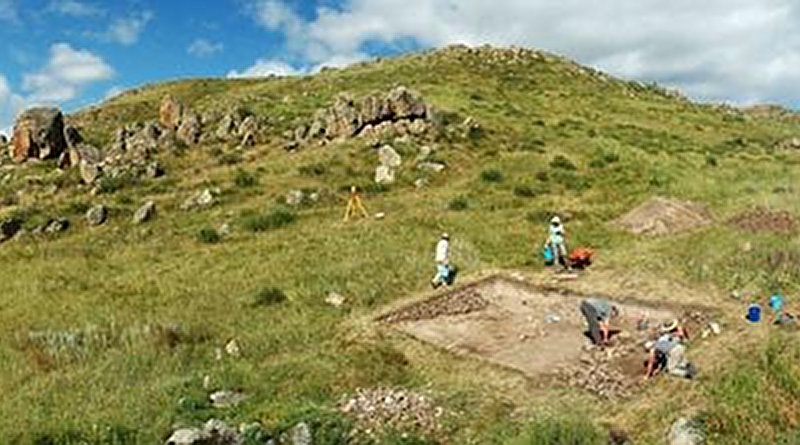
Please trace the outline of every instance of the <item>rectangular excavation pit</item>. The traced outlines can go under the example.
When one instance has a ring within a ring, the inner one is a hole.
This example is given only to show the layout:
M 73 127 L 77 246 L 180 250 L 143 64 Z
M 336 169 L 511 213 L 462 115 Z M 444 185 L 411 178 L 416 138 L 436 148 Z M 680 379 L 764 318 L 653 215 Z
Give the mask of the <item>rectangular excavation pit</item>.
M 648 303 L 627 299 L 606 298 L 619 308 L 620 316 L 613 321 L 612 326 L 620 329 L 611 348 L 594 347 L 586 334 L 586 323 L 579 309 L 580 302 L 588 296 L 561 289 L 538 287 L 526 282 L 500 276 L 492 277 L 406 306 L 381 316 L 380 320 L 419 340 L 435 345 L 453 353 L 472 356 L 515 370 L 546 384 L 560 383 L 586 389 L 602 397 L 626 397 L 642 380 L 646 352 L 642 346 L 645 341 L 657 337 L 657 327 L 663 321 L 678 317 L 695 337 L 708 321 L 708 312 L 698 309 Z M 645 330 L 638 330 L 638 320 L 644 312 L 651 326 Z M 695 351 L 693 346 L 689 351 L 690 360 Z

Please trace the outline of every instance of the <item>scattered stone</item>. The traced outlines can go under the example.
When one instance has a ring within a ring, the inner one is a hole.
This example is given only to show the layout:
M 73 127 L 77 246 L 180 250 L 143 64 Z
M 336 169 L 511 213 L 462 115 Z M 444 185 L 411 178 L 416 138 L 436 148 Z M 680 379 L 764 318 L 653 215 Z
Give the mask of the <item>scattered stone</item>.
M 26 111 L 17 118 L 14 128 L 10 156 L 15 162 L 20 163 L 32 158 L 45 159 L 57 159 L 67 147 L 67 143 L 64 137 L 64 125 L 62 112 L 56 108 L 34 108 Z
M 693 422 L 685 418 L 679 418 L 672 425 L 668 434 L 668 441 L 669 445 L 700 445 L 704 443 L 703 435 L 701 433 Z
M 82 179 L 85 184 L 90 185 L 94 184 L 102 175 L 102 171 L 98 164 L 91 163 L 85 160 L 82 160 L 79 165 L 80 175 Z
M 244 148 L 256 146 L 256 138 L 254 133 L 252 132 L 247 132 L 242 138 L 240 145 L 240 146 Z
M 425 161 L 432 155 L 433 151 L 433 150 L 430 146 L 426 145 L 420 147 L 419 152 L 416 158 L 416 162 L 421 162 Z
M 241 356 L 241 349 L 236 339 L 231 339 L 225 346 L 225 350 L 228 355 L 237 358 Z
M 247 398 L 243 393 L 235 391 L 225 390 L 213 392 L 209 397 L 209 399 L 213 407 L 218 408 L 226 408 L 238 405 Z
M 215 194 L 209 189 L 205 189 L 202 191 L 197 193 L 186 199 L 180 207 L 184 211 L 200 210 L 207 209 L 213 206 L 216 202 Z
M 85 215 L 87 222 L 90 226 L 98 226 L 103 224 L 107 221 L 108 212 L 106 207 L 102 205 L 96 205 L 87 211 L 86 215 Z
M 202 384 L 203 389 L 208 390 L 211 388 L 212 381 L 210 375 L 205 375 L 203 379 Z
M 393 431 L 407 431 L 422 435 L 435 435 L 441 433 L 445 412 L 443 408 L 436 405 L 430 395 L 422 394 L 404 389 L 377 388 L 373 389 L 358 389 L 355 395 L 339 403 L 339 410 L 353 419 L 355 424 L 354 434 L 370 436 L 374 438 L 386 432 Z
M 153 161 L 147 165 L 145 172 L 146 177 L 153 179 L 158 178 L 164 175 L 165 173 L 164 169 L 158 161 Z
M 2 242 L 12 238 L 22 229 L 22 221 L 16 218 L 6 218 L 0 221 L 0 242 Z
M 395 170 L 389 167 L 381 165 L 376 168 L 374 181 L 378 184 L 385 184 L 383 185 L 393 184 L 395 181 Z
M 156 206 L 154 201 L 148 201 L 134 213 L 133 220 L 133 224 L 141 224 L 145 222 L 149 221 L 155 216 L 156 212 Z
M 424 188 L 428 183 L 428 181 L 424 178 L 419 178 L 414 181 L 415 188 L 420 189 Z
M 435 173 L 439 173 L 445 170 L 446 166 L 442 163 L 430 162 L 422 162 L 416 167 L 420 170 L 427 171 Z
M 399 168 L 402 164 L 402 160 L 401 156 L 397 153 L 395 149 L 389 145 L 383 145 L 378 151 L 379 160 L 381 165 L 393 169 Z
M 386 215 L 384 212 L 379 212 L 374 215 L 375 219 L 380 220 L 381 220 L 385 219 Z
M 219 228 L 218 232 L 220 236 L 225 237 L 230 236 L 232 233 L 232 229 L 230 224 L 229 223 L 225 223 Z
M 343 306 L 346 300 L 345 297 L 335 292 L 330 292 L 325 300 L 326 303 L 337 308 Z
M 182 428 L 173 432 L 173 434 L 166 440 L 166 445 L 204 445 L 210 443 L 211 435 L 206 431 L 196 428 Z
M 173 130 L 177 130 L 180 125 L 184 110 L 183 106 L 177 99 L 170 95 L 166 95 L 162 100 L 159 110 L 159 123 L 165 128 Z
M 306 196 L 304 192 L 300 190 L 291 190 L 286 194 L 285 199 L 286 204 L 294 207 L 299 206 L 303 204 L 306 198 Z
M 755 233 L 760 232 L 772 232 L 782 234 L 788 234 L 796 232 L 798 227 L 797 219 L 789 211 L 775 211 L 762 207 L 758 207 L 749 211 L 740 214 L 728 221 L 729 224 L 741 230 L 747 231 Z
M 290 440 L 290 445 L 312 445 L 312 435 L 310 427 L 304 422 L 300 422 L 294 426 L 291 430 L 289 434 Z
M 48 222 L 45 226 L 43 230 L 45 233 L 52 234 L 56 234 L 64 232 L 69 228 L 70 224 L 69 220 L 65 218 L 58 218 Z

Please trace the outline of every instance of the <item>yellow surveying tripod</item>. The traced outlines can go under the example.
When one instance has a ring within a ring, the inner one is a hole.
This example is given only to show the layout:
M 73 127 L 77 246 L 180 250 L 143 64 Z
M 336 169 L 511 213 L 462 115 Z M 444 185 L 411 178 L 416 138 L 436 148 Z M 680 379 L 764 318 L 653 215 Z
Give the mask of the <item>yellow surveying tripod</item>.
M 346 223 L 351 217 L 360 215 L 364 218 L 368 218 L 369 214 L 363 204 L 360 196 L 357 190 L 356 186 L 352 186 L 350 192 L 350 197 L 348 201 L 344 219 Z

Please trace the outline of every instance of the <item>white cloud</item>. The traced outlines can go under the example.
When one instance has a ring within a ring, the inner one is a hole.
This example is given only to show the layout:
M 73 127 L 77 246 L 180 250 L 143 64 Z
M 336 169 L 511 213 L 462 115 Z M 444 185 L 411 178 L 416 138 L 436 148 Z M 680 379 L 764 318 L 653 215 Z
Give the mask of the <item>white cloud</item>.
M 125 88 L 121 86 L 117 85 L 114 86 L 108 89 L 104 96 L 104 100 L 108 100 L 120 95 L 121 94 L 125 91 Z
M 276 60 L 260 59 L 252 66 L 241 72 L 234 70 L 230 71 L 227 75 L 228 78 L 248 78 L 265 77 L 273 75 L 278 76 L 289 76 L 305 74 L 305 71 L 295 68 L 288 64 L 282 61 Z
M 6 77 L 0 72 L 0 133 L 10 135 L 12 122 L 19 112 L 23 109 L 25 102 L 23 98 L 12 91 Z
M 19 18 L 18 11 L 14 0 L 0 0 L 0 21 L 4 21 L 12 23 L 19 23 Z
M 58 103 L 74 99 L 84 87 L 96 82 L 110 79 L 114 75 L 114 71 L 102 58 L 85 50 L 75 50 L 67 43 L 57 43 L 50 47 L 50 58 L 46 66 L 37 72 L 24 74 L 22 89 L 30 94 L 27 101 L 37 103 Z
M 113 21 L 106 32 L 101 36 L 106 39 L 124 45 L 133 45 L 138 41 L 141 34 L 145 29 L 149 22 L 153 20 L 155 16 L 152 11 L 141 11 L 130 15 L 124 18 L 120 18 Z
M 224 50 L 224 44 L 217 42 L 212 42 L 201 38 L 194 40 L 187 49 L 187 52 L 191 55 L 202 58 L 204 57 L 208 57 L 221 52 Z
M 95 5 L 74 0 L 52 0 L 47 9 L 48 11 L 68 16 L 77 17 L 86 17 L 99 16 L 104 14 L 104 10 Z
M 517 45 L 540 48 L 563 54 L 616 75 L 658 82 L 683 89 L 695 98 L 744 102 L 756 100 L 776 101 L 792 105 L 800 101 L 800 70 L 795 69 L 800 61 L 800 3 L 793 0 L 709 0 L 702 2 L 691 0 L 623 0 L 596 2 L 581 0 L 548 1 L 544 0 L 461 0 L 457 1 L 411 0 L 348 0 L 339 8 L 320 7 L 312 19 L 305 19 L 293 12 L 285 0 L 250 0 L 249 7 L 256 21 L 267 30 L 284 32 L 291 55 L 313 65 L 336 59 L 358 59 L 368 45 L 407 45 L 409 41 L 421 47 L 436 47 L 456 43 L 470 44 Z

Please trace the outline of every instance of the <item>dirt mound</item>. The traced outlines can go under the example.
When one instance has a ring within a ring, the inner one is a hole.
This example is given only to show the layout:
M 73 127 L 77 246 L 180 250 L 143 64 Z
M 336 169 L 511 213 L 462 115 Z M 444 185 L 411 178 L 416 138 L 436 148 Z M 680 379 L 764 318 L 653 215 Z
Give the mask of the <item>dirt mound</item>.
M 713 223 L 713 217 L 707 208 L 701 204 L 688 201 L 682 201 L 658 197 L 654 197 L 621 217 L 616 221 L 616 225 L 636 235 L 656 236 L 674 234 Z
M 758 207 L 749 211 L 740 214 L 729 220 L 729 224 L 742 230 L 753 232 L 762 232 L 791 233 L 797 231 L 797 220 L 792 214 L 786 211 L 773 211 L 762 207 Z
M 383 317 L 381 321 L 392 323 L 397 323 L 407 321 L 414 321 L 432 319 L 442 316 L 462 315 L 484 310 L 489 304 L 475 288 L 469 288 L 456 292 L 452 292 L 440 297 L 436 297 L 391 313 Z

